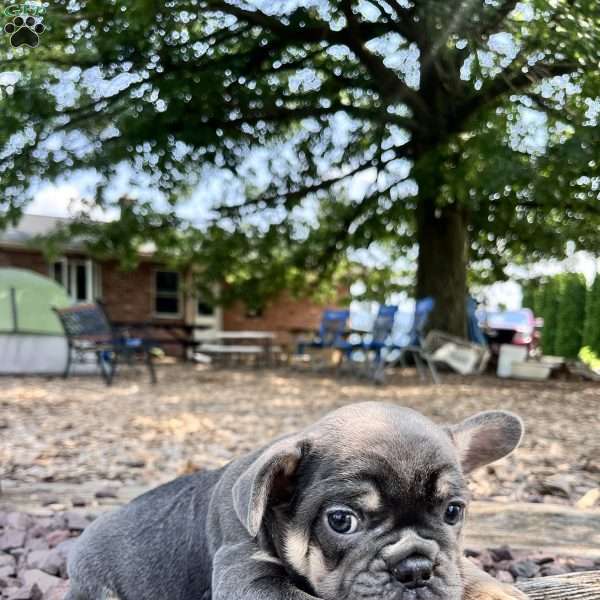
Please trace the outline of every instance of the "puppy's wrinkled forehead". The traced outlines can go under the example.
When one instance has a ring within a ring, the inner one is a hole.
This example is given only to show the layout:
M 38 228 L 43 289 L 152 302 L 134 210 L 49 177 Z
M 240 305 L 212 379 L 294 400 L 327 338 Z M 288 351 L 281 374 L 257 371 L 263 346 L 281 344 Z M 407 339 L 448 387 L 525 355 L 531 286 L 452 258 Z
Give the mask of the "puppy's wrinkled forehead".
M 439 486 L 443 485 L 443 472 L 458 471 L 459 462 L 455 446 L 447 432 L 430 420 L 413 410 L 392 405 L 369 402 L 347 406 L 331 413 L 315 425 L 313 432 L 316 447 L 341 469 L 355 468 L 357 472 L 372 472 L 385 467 L 387 476 L 393 473 L 406 486 L 416 478 L 435 476 Z
M 314 429 L 316 444 L 321 438 L 323 448 L 338 454 L 340 458 L 348 458 L 366 451 L 380 453 L 389 460 L 396 458 L 405 461 L 412 455 L 424 452 L 428 455 L 427 449 L 432 449 L 449 460 L 457 461 L 456 450 L 447 432 L 435 423 L 419 413 L 407 408 L 372 402 L 367 402 L 344 407 L 331 413 L 315 424 Z

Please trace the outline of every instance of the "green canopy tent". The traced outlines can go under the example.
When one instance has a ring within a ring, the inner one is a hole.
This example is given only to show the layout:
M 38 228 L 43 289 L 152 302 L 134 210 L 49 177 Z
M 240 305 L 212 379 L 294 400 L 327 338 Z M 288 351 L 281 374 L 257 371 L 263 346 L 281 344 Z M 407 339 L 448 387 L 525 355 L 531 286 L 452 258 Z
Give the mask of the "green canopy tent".
M 23 374 L 40 373 L 49 374 L 62 372 L 66 361 L 67 348 L 61 324 L 52 309 L 69 306 L 71 302 L 64 288 L 48 278 L 28 270 L 9 268 L 0 268 L 0 373 Z

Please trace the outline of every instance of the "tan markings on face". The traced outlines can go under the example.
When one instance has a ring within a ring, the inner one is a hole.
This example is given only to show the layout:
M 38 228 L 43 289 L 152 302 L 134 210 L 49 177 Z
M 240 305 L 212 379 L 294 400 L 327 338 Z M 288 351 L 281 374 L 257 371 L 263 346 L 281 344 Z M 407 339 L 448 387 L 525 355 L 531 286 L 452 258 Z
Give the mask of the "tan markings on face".
M 312 586 L 320 597 L 329 598 L 336 597 L 338 580 L 334 573 L 330 572 L 327 568 L 324 556 L 320 548 L 316 544 L 311 544 L 308 553 L 308 572 L 306 576 Z
M 436 495 L 440 498 L 444 499 L 448 498 L 452 495 L 453 483 L 453 474 L 450 472 L 443 472 L 439 477 L 436 483 Z
M 437 479 L 436 486 L 436 495 L 441 498 L 446 498 L 450 495 L 451 487 L 450 474 L 444 473 Z
M 257 561 L 274 563 L 275 564 L 280 565 L 282 564 L 281 560 L 265 551 L 261 550 L 254 553 L 251 558 Z
M 359 501 L 366 511 L 370 511 L 374 512 L 380 509 L 382 505 L 381 498 L 379 492 L 374 488 L 363 495 L 359 497 Z
M 304 532 L 297 530 L 291 530 L 287 532 L 284 546 L 284 550 L 286 558 L 298 574 L 306 575 L 308 564 L 308 554 L 309 538 Z

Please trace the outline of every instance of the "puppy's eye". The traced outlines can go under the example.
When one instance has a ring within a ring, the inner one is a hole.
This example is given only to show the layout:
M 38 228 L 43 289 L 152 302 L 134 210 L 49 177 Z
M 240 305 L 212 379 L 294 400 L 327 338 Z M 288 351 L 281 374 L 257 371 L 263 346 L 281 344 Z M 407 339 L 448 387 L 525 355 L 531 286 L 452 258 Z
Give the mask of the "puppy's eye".
M 458 502 L 451 502 L 447 507 L 444 515 L 444 519 L 447 524 L 451 525 L 455 525 L 462 520 L 463 515 L 464 511 L 464 505 Z
M 339 534 L 349 534 L 353 533 L 357 530 L 359 522 L 357 516 L 349 510 L 337 509 L 327 513 L 327 521 L 330 528 L 335 532 Z

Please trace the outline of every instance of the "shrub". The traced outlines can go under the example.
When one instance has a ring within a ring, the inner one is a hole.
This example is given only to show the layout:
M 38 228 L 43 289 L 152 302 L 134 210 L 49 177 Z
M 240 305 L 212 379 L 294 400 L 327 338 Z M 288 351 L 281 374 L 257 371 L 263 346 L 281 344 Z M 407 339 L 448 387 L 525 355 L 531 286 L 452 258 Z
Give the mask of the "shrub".
M 578 356 L 581 361 L 593 370 L 598 371 L 600 370 L 600 357 L 588 346 L 584 346 L 580 351 Z
M 566 358 L 576 358 L 582 346 L 583 328 L 587 290 L 584 275 L 569 273 L 561 277 L 562 281 L 560 298 L 558 310 L 558 321 L 556 327 L 555 353 Z
M 555 277 L 546 281 L 540 289 L 538 307 L 538 314 L 535 316 L 541 316 L 544 320 L 544 325 L 542 332 L 541 344 L 543 353 L 547 355 L 551 355 L 555 354 L 556 335 L 560 294 L 560 283 L 559 279 Z
M 523 296 L 522 301 L 522 307 L 531 309 L 534 313 L 536 317 L 542 316 L 542 307 L 543 287 L 539 278 L 527 279 L 522 284 L 522 292 Z
M 583 345 L 588 347 L 595 354 L 600 355 L 600 276 L 597 275 L 587 295 L 584 327 L 583 336 Z

